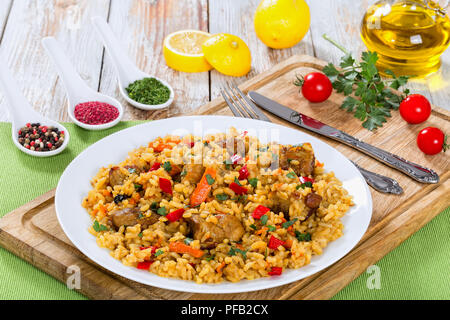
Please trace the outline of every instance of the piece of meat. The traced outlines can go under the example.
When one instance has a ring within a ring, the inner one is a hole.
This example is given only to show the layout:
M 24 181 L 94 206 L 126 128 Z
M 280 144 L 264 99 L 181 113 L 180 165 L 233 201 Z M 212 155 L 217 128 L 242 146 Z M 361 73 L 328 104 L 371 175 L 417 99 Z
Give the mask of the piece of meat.
M 315 193 L 310 193 L 306 196 L 305 201 L 305 203 L 308 208 L 315 209 L 319 208 L 322 198 L 321 196 Z
M 175 176 L 176 176 L 181 173 L 181 167 L 177 165 L 173 164 L 171 164 L 171 168 L 170 172 L 168 172 L 170 176 L 174 177 Z
M 278 214 L 278 213 L 282 212 L 284 215 L 284 217 L 288 217 L 289 216 L 290 200 L 288 199 L 284 199 L 277 197 L 276 198 L 276 204 L 273 205 L 272 208 L 271 208 L 273 212 Z
M 137 224 L 141 224 L 141 230 L 147 229 L 151 225 L 159 221 L 160 215 L 154 213 L 149 217 L 139 218 L 140 211 L 138 207 L 132 208 L 126 208 L 121 210 L 117 210 L 110 213 L 112 223 L 117 231 L 121 226 L 133 226 Z
M 183 177 L 181 182 L 183 183 L 187 181 L 192 184 L 195 184 L 199 182 L 203 175 L 205 169 L 202 164 L 186 164 L 184 167 L 185 174 Z
M 125 170 L 121 168 L 116 166 L 117 167 L 112 167 L 109 172 L 109 182 L 110 186 L 114 187 L 116 185 L 122 185 L 127 176 L 126 172 L 123 171 Z
M 280 146 L 280 151 L 279 164 L 280 168 L 284 170 L 288 170 L 289 168 L 289 163 L 287 155 L 288 149 L 286 146 Z
M 209 249 L 214 248 L 218 244 L 222 243 L 224 239 L 228 239 L 232 241 L 240 241 L 245 231 L 239 219 L 234 216 L 230 215 L 223 214 L 215 215 L 219 220 L 218 224 L 207 222 L 203 219 L 197 214 L 192 216 L 189 220 L 191 227 L 193 231 L 193 238 L 196 240 L 200 240 L 204 237 L 206 233 L 210 233 L 210 238 L 209 238 L 201 244 L 203 248 L 207 248 Z
M 308 176 L 314 174 L 315 158 L 314 153 L 311 144 L 305 143 L 301 146 L 297 146 L 291 147 L 287 150 L 286 155 L 287 160 L 289 164 L 288 166 L 291 167 L 298 176 Z M 296 163 L 292 160 L 297 160 L 298 163 Z

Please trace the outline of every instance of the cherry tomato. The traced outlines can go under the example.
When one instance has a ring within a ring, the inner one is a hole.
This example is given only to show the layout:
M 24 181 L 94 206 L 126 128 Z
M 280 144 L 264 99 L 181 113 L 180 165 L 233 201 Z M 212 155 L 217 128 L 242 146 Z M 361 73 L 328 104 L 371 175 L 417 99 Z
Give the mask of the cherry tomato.
M 322 73 L 318 72 L 313 72 L 308 74 L 302 79 L 298 79 L 295 85 L 301 86 L 302 90 L 302 95 L 309 101 L 315 103 L 319 103 L 324 101 L 328 99 L 332 92 L 332 84 L 328 77 Z
M 417 94 L 413 94 L 406 97 L 401 103 L 399 109 L 400 113 L 404 120 L 411 124 L 418 124 L 423 122 L 427 120 L 431 113 L 431 105 L 429 101 L 423 95 Z
M 443 150 L 445 152 L 449 147 L 446 143 L 446 137 L 443 132 L 439 129 L 434 127 L 428 127 L 422 130 L 421 130 L 417 138 L 417 142 L 419 149 L 423 152 L 428 155 L 433 155 L 437 154 Z

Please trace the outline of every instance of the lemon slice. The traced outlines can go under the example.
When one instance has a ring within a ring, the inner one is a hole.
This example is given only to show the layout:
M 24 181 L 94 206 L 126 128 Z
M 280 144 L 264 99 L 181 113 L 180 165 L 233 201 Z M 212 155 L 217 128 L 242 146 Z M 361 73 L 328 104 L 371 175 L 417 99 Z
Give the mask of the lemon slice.
M 202 48 L 206 59 L 215 69 L 224 74 L 237 77 L 246 75 L 251 70 L 251 53 L 246 43 L 238 37 L 230 34 L 220 33 L 221 34 L 216 34 L 207 39 L 203 44 Z
M 164 39 L 163 50 L 164 57 L 168 66 L 176 70 L 184 72 L 204 72 L 212 69 L 211 65 L 206 60 L 202 51 L 202 45 L 211 35 L 206 32 L 195 30 L 183 30 L 172 33 Z

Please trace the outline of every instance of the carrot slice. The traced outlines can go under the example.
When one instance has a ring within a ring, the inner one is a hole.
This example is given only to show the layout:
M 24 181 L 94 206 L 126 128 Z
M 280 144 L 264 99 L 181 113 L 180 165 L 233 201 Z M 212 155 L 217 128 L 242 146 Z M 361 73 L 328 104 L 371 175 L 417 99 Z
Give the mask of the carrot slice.
M 223 262 L 216 268 L 216 272 L 219 273 L 223 272 L 222 271 L 222 270 L 226 264 L 227 263 Z
M 211 178 L 215 179 L 216 177 L 216 169 L 210 167 L 205 169 L 205 171 L 201 179 L 197 185 L 196 188 L 192 194 L 190 200 L 190 205 L 193 207 L 197 206 L 206 201 L 207 198 L 211 190 L 211 186 L 208 182 L 207 176 L 209 175 Z
M 196 258 L 200 258 L 204 255 L 204 251 L 197 249 L 192 248 L 192 247 L 181 242 L 173 242 L 169 244 L 169 250 L 176 253 L 183 254 L 189 254 L 192 256 Z

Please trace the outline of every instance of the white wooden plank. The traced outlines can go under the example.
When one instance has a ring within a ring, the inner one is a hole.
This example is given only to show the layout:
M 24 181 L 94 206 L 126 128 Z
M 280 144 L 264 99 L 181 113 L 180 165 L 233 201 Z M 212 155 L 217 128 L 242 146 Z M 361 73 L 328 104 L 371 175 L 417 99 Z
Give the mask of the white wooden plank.
M 166 80 L 173 86 L 176 95 L 174 103 L 168 109 L 157 111 L 143 111 L 135 108 L 125 102 L 120 96 L 117 86 L 116 74 L 109 56 L 105 54 L 100 91 L 107 94 L 115 96 L 122 101 L 125 107 L 124 119 L 141 119 L 158 118 L 191 112 L 197 107 L 207 102 L 209 98 L 209 80 L 208 73 L 184 73 L 173 70 L 166 66 L 162 51 L 163 47 L 163 40 L 169 33 L 183 29 L 196 29 L 206 31 L 208 26 L 207 17 L 207 0 L 166 0 L 162 1 L 136 0 L 112 0 L 109 21 L 112 28 L 122 45 L 127 51 L 131 59 L 144 71 L 150 74 Z
M 41 39 L 46 36 L 54 36 L 61 44 L 75 66 L 82 76 L 92 88 L 97 89 L 99 81 L 103 49 L 100 42 L 96 39 L 91 26 L 90 17 L 96 15 L 107 16 L 110 0 L 98 0 L 94 1 L 86 0 L 32 0 L 26 1 L 20 0 L 13 3 L 1 46 L 2 52 L 19 83 L 21 89 L 34 108 L 44 115 L 57 120 L 68 120 L 66 109 L 67 102 L 64 88 L 41 45 Z M 10 119 L 4 107 L 0 109 L 0 120 L 4 121 Z M 3 99 L 0 104 L 4 104 Z
M 246 42 L 250 49 L 252 56 L 252 69 L 247 76 L 235 79 L 238 84 L 260 73 L 267 70 L 274 65 L 286 59 L 294 54 L 307 54 L 314 55 L 310 31 L 301 42 L 292 48 L 280 50 L 276 50 L 269 48 L 257 38 L 254 28 L 254 24 L 253 20 L 255 11 L 260 1 L 260 0 L 237 1 L 237 0 L 226 1 L 218 0 L 209 0 L 210 32 L 214 34 L 223 32 L 233 34 L 239 36 Z M 224 81 L 231 79 L 230 77 L 221 74 L 214 70 L 211 73 L 211 96 L 213 99 L 220 95 L 219 91 Z
M 339 63 L 339 58 L 344 54 L 321 37 L 325 33 L 359 57 L 360 52 L 367 50 L 360 36 L 360 25 L 365 12 L 374 1 L 370 0 L 352 1 L 354 0 L 306 0 L 310 6 L 313 15 L 311 30 L 316 56 L 321 59 L 335 63 Z M 445 59 L 441 71 L 425 80 L 411 80 L 408 86 L 412 92 L 423 94 L 434 104 L 450 110 L 450 83 L 444 79 L 450 79 L 450 53 L 446 52 Z

